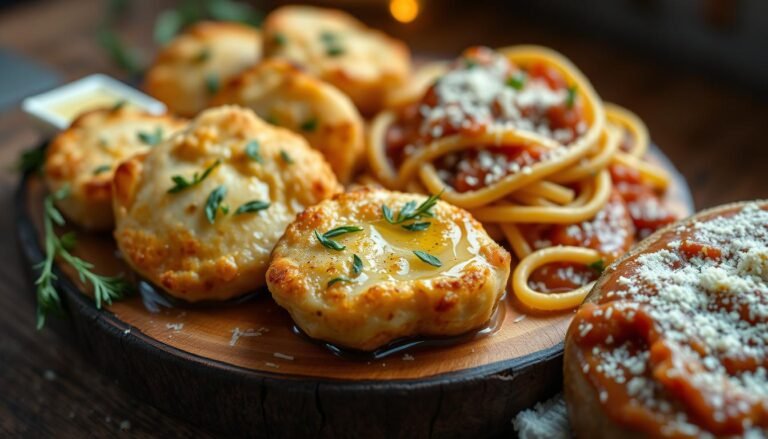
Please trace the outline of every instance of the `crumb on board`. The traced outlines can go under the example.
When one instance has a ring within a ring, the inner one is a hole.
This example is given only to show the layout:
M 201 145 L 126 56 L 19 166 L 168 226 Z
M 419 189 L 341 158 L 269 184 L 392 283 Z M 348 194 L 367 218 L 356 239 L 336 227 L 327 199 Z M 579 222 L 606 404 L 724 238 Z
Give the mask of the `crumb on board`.
M 249 328 L 242 331 L 239 327 L 235 327 L 235 328 L 231 330 L 232 335 L 230 339 L 229 346 L 235 346 L 238 341 L 242 337 L 255 337 L 263 335 L 263 333 L 268 332 L 267 328 L 262 327 L 258 329 Z
M 521 314 L 513 320 L 513 323 L 518 323 L 524 320 L 527 316 L 528 315 L 522 314 Z
M 402 360 L 405 361 L 414 361 L 415 359 L 415 357 L 407 353 L 403 355 Z
M 43 374 L 43 376 L 46 380 L 51 381 L 52 381 L 56 380 L 57 376 L 56 374 L 53 370 L 47 369 L 46 369 Z
M 265 365 L 269 367 L 275 368 L 279 368 L 279 365 L 275 363 L 269 362 L 265 362 Z
M 278 352 L 276 352 L 272 354 L 274 357 L 279 358 L 284 360 L 293 361 L 295 357 L 290 355 L 285 354 Z
M 571 437 L 565 401 L 562 392 L 547 401 L 536 404 L 533 408 L 519 412 L 512 422 L 517 433 L 520 439 L 566 439 Z
M 130 421 L 126 420 L 124 420 L 120 422 L 119 427 L 121 431 L 126 431 L 130 430 L 131 426 L 131 425 Z
M 184 323 L 166 323 L 166 329 L 172 330 L 175 331 L 180 331 L 183 329 L 184 325 Z

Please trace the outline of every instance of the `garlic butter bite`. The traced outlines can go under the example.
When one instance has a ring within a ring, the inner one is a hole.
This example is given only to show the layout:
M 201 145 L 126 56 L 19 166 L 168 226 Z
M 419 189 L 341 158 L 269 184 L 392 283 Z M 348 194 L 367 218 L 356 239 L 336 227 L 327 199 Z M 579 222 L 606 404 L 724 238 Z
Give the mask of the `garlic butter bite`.
M 232 22 L 200 22 L 189 27 L 160 51 L 145 77 L 144 88 L 146 92 L 166 104 L 171 112 L 191 118 L 207 107 L 210 99 L 230 78 L 256 63 L 261 55 L 261 35 L 258 30 L 246 25 Z
M 489 320 L 503 294 L 510 271 L 510 255 L 487 235 L 480 224 L 465 211 L 431 197 L 372 189 L 363 189 L 338 195 L 306 210 L 298 216 L 275 247 L 267 274 L 267 285 L 275 301 L 289 312 L 298 326 L 310 336 L 352 349 L 373 350 L 395 339 L 412 336 L 446 336 L 457 335 L 482 326 Z
M 364 114 L 372 114 L 380 110 L 388 90 L 403 84 L 410 71 L 410 52 L 404 43 L 369 27 L 342 11 L 305 6 L 284 6 L 268 15 L 263 26 L 264 38 L 264 52 L 266 56 L 286 59 L 304 68 L 309 72 L 334 85 L 347 94 Z
M 283 60 L 266 60 L 234 77 L 213 99 L 212 105 L 235 104 L 253 109 L 258 115 L 273 124 L 287 128 L 302 135 L 310 145 L 322 153 L 342 182 L 349 182 L 363 152 L 363 119 L 349 98 L 333 86 L 303 71 Z
M 69 127 L 54 138 L 46 151 L 44 169 L 44 180 L 49 190 L 54 193 L 66 186 L 70 188 L 68 196 L 56 202 L 61 211 L 74 223 L 84 228 L 94 230 L 109 230 L 113 225 L 111 182 L 115 171 L 120 162 L 138 153 L 144 152 L 185 126 L 184 120 L 165 115 L 154 115 L 135 109 L 124 103 L 117 103 L 114 107 L 91 111 L 78 116 Z
M 121 164 L 114 179 L 115 239 L 126 261 L 139 274 L 174 296 L 188 301 L 223 300 L 263 287 L 270 252 L 287 225 L 304 209 L 340 191 L 341 187 L 327 163 L 300 136 L 262 121 L 250 110 L 232 106 L 205 110 L 181 133 L 144 154 Z

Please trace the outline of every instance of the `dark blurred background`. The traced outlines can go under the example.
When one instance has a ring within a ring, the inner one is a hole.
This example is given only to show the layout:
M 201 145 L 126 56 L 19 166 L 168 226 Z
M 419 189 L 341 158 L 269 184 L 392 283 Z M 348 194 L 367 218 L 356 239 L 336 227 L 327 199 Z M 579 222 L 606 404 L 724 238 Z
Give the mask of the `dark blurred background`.
M 603 99 L 627 106 L 647 122 L 652 138 L 680 170 L 690 186 L 697 209 L 742 199 L 768 198 L 768 141 L 768 0 L 550 0 L 502 1 L 480 0 L 325 0 L 306 3 L 343 8 L 367 23 L 406 41 L 418 57 L 452 57 L 468 46 L 478 44 L 497 46 L 527 43 L 547 45 L 565 54 L 588 76 Z M 18 108 L 18 102 L 26 96 L 95 72 L 104 72 L 135 85 L 159 46 L 187 23 L 201 18 L 238 19 L 257 25 L 264 14 L 285 1 L 177 0 L 48 0 L 18 1 L 0 0 L 0 162 L 5 170 L 13 166 L 21 151 L 37 146 L 45 137 Z M 18 274 L 25 271 L 12 244 L 0 247 L 0 274 L 4 273 L 0 295 L 0 409 L 0 437 L 114 437 L 115 433 L 139 437 L 206 437 L 205 433 L 181 421 L 173 419 L 135 399 L 95 368 L 73 348 L 68 331 L 54 327 L 36 333 L 31 285 Z M 18 173 L 0 172 L 0 211 L 13 212 Z M 0 215 L 0 242 L 11 243 L 14 239 L 13 215 Z

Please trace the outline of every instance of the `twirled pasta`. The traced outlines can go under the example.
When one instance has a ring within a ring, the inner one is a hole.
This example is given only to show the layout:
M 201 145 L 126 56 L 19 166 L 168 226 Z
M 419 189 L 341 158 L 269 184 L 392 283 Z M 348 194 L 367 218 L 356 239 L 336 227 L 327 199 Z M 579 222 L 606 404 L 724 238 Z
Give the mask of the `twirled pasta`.
M 567 59 L 552 50 L 535 46 L 517 46 L 495 50 L 479 47 L 469 49 L 421 93 L 408 92 L 420 99 L 380 113 L 372 122 L 368 135 L 369 168 L 374 178 L 384 186 L 393 189 L 442 194 L 444 200 L 469 210 L 493 235 L 506 240 L 519 260 L 510 287 L 519 301 L 529 309 L 560 310 L 578 306 L 601 267 L 627 250 L 638 237 L 675 219 L 661 204 L 659 196 L 669 185 L 669 177 L 662 169 L 642 160 L 649 144 L 647 128 L 637 116 L 616 105 L 603 103 L 585 76 Z

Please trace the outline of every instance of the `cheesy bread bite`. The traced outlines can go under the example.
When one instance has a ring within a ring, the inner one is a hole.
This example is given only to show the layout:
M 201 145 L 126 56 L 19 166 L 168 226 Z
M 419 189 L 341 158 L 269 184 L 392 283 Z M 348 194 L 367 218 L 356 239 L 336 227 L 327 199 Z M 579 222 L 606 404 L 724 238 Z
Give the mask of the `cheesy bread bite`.
M 331 83 L 347 94 L 364 114 L 372 114 L 380 109 L 388 90 L 400 85 L 404 82 L 410 72 L 410 52 L 403 42 L 392 38 L 379 31 L 367 27 L 353 17 L 341 11 L 305 6 L 284 6 L 268 15 L 263 26 L 264 38 L 264 52 L 266 56 L 284 58 L 301 66 L 310 72 Z
M 141 275 L 174 296 L 188 301 L 223 300 L 263 287 L 270 252 L 287 225 L 305 208 L 337 193 L 341 188 L 330 168 L 319 153 L 311 148 L 301 136 L 262 121 L 250 110 L 232 106 L 205 110 L 182 132 L 143 155 L 123 163 L 117 170 L 114 180 L 115 239 L 127 263 Z
M 235 104 L 253 109 L 259 116 L 276 125 L 287 128 L 302 135 L 310 145 L 322 153 L 342 182 L 349 181 L 363 152 L 363 120 L 356 108 L 347 96 L 334 87 L 304 72 L 284 60 L 266 60 L 234 77 L 213 99 L 212 105 Z
M 191 26 L 162 49 L 145 76 L 144 88 L 149 94 L 166 104 L 170 111 L 190 118 L 206 108 L 210 99 L 226 81 L 243 70 L 255 64 L 261 55 L 261 35 L 259 31 L 249 26 L 231 22 L 201 22 Z
M 57 201 L 57 205 L 72 222 L 84 228 L 94 230 L 107 230 L 113 226 L 111 183 L 115 169 L 120 162 L 157 144 L 185 126 L 184 120 L 165 115 L 152 115 L 119 103 L 115 107 L 96 110 L 85 113 L 76 118 L 69 128 L 57 135 L 49 145 L 45 155 L 44 174 L 45 183 L 51 192 L 56 192 L 65 186 L 69 186 L 69 196 Z
M 310 336 L 352 349 L 373 350 L 395 339 L 417 335 L 432 336 L 447 336 L 460 334 L 481 326 L 489 320 L 503 294 L 510 271 L 510 254 L 487 236 L 480 224 L 465 211 L 431 197 L 372 189 L 362 189 L 338 195 L 306 210 L 290 225 L 274 249 L 267 275 L 267 285 L 275 301 L 289 312 L 298 326 Z

